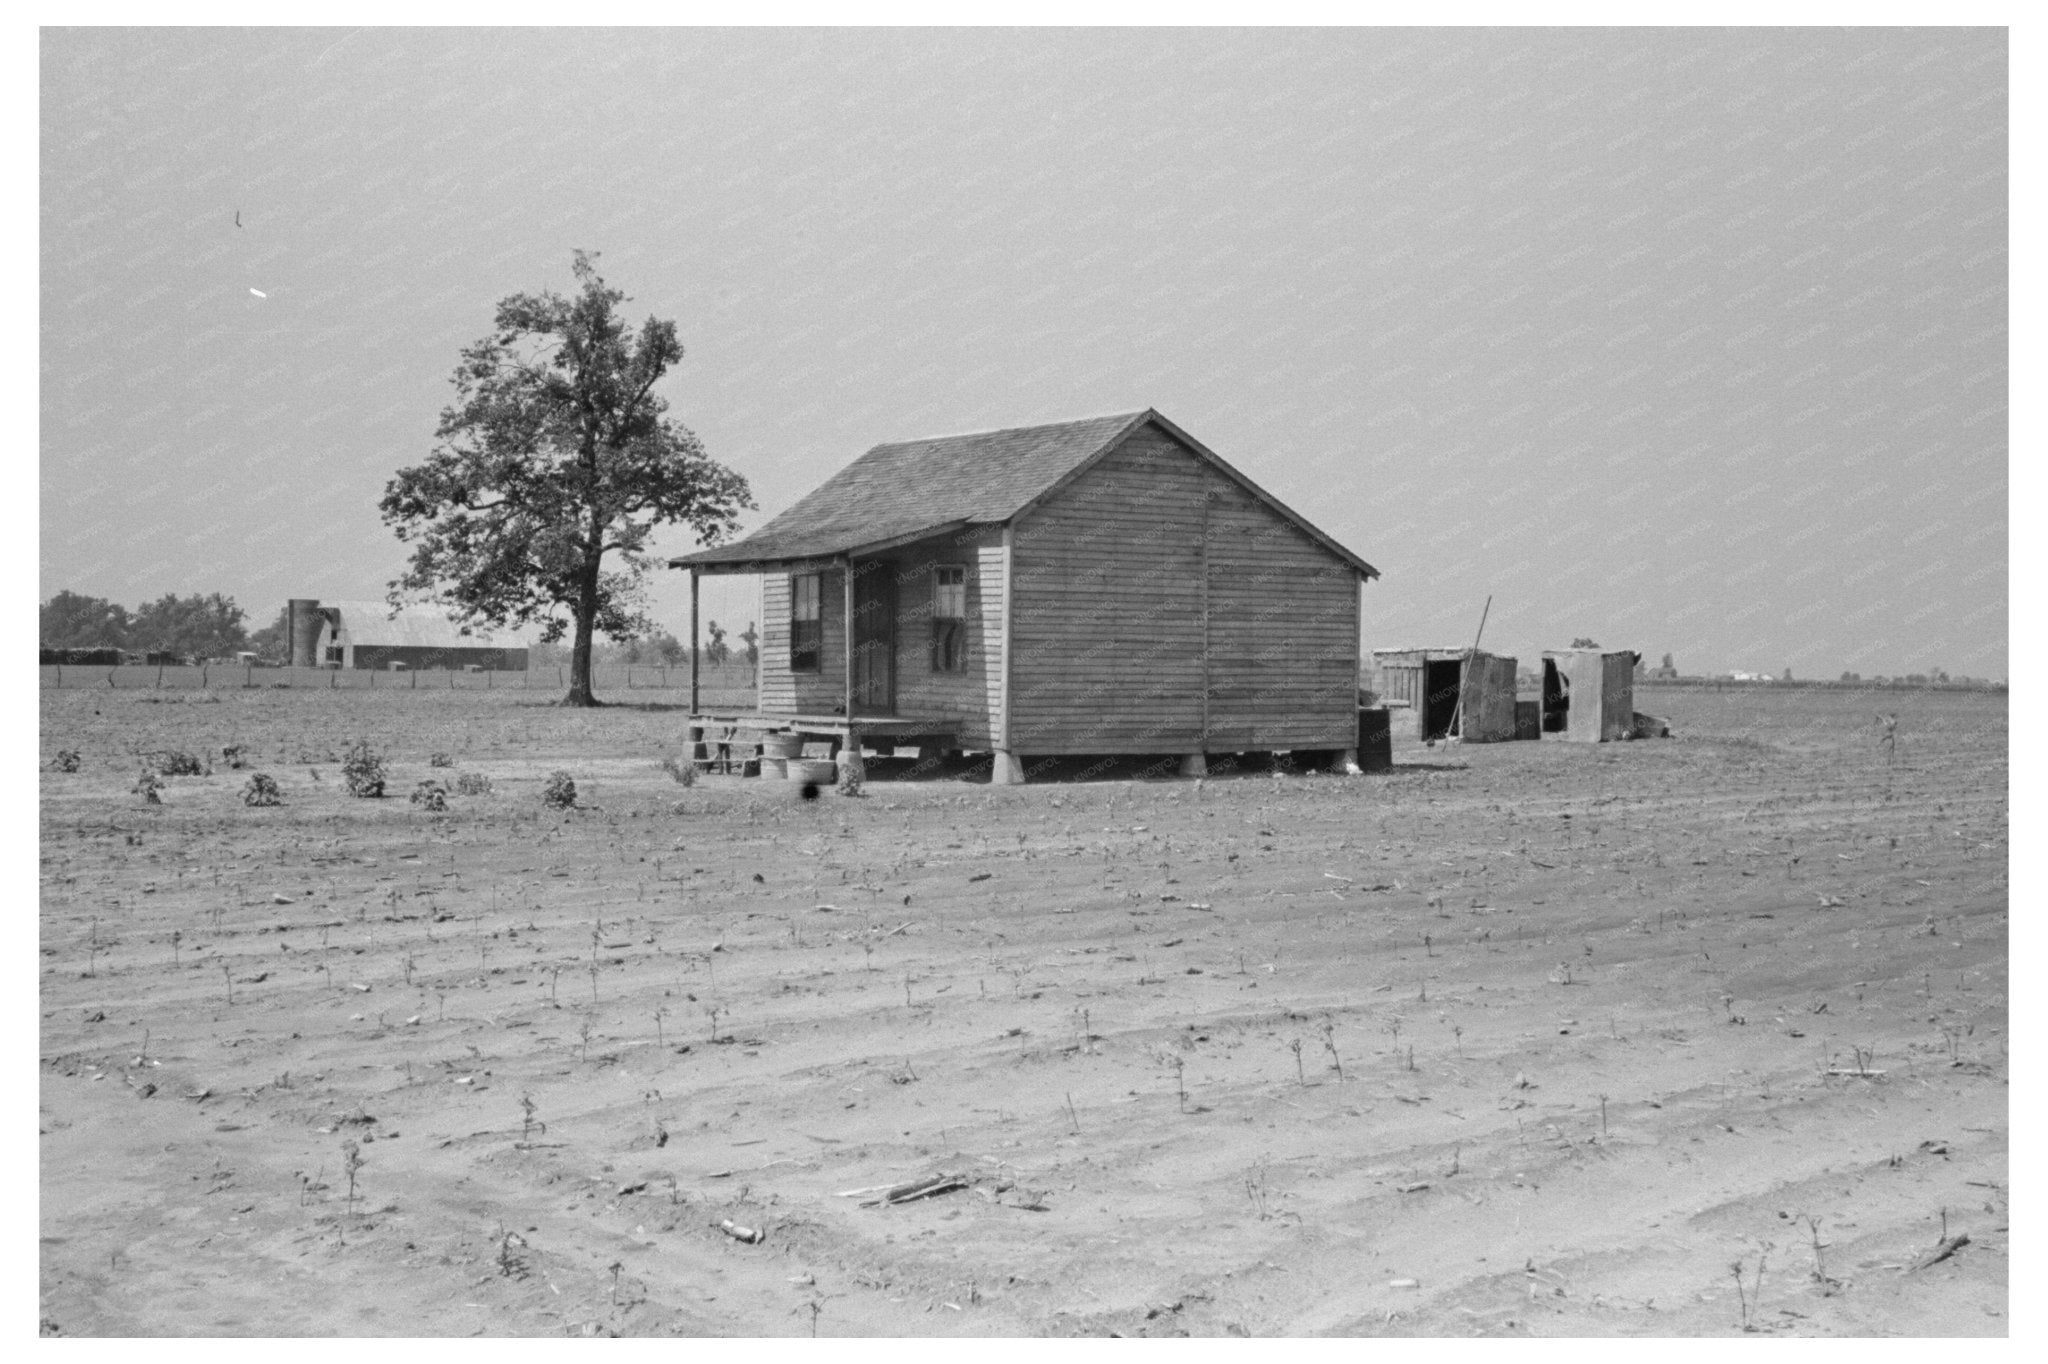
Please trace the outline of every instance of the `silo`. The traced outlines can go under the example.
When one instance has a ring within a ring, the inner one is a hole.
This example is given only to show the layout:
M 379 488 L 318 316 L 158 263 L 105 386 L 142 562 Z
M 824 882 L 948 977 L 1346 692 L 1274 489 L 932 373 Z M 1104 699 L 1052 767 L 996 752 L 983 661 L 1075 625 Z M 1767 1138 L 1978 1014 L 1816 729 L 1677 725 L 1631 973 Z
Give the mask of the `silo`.
M 324 622 L 317 599 L 289 599 L 288 606 L 289 663 L 294 667 L 319 667 L 318 643 Z

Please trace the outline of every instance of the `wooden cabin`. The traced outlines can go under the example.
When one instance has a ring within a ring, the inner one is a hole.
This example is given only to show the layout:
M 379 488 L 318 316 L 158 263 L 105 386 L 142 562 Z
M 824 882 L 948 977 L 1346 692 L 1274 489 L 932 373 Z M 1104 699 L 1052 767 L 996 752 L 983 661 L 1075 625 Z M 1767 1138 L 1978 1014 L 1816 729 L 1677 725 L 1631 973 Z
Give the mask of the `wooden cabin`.
M 1063 755 L 1176 754 L 1196 773 L 1211 754 L 1309 750 L 1344 756 L 1357 744 L 1360 585 L 1378 572 L 1155 410 L 1079 421 L 878 445 L 747 538 L 669 561 L 692 574 L 692 639 L 700 575 L 763 574 L 763 616 L 756 711 L 709 714 L 692 702 L 692 725 L 780 729 L 889 752 L 897 743 L 995 754 L 993 781 L 1022 781 L 1028 759 Z
M 1474 650 L 1451 648 L 1420 649 L 1400 648 L 1373 650 L 1375 691 L 1388 710 L 1390 729 L 1397 736 L 1420 741 L 1437 741 L 1456 734 L 1462 742 L 1502 742 L 1516 739 L 1517 659 Z

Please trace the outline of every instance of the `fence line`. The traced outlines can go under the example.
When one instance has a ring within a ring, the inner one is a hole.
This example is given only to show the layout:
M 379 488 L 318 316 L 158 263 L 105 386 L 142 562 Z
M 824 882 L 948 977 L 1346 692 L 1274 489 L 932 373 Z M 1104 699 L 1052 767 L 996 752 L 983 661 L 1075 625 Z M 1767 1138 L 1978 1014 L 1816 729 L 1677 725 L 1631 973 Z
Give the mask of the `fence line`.
M 187 690 L 288 689 L 361 690 L 567 691 L 568 665 L 531 668 L 522 671 L 427 669 L 391 671 L 272 667 L 238 664 L 192 665 L 38 665 L 41 689 Z M 593 669 L 592 682 L 596 691 L 664 691 L 686 695 L 690 686 L 689 666 L 635 665 L 606 665 Z M 708 693 L 753 692 L 756 677 L 751 666 L 701 668 L 699 690 Z

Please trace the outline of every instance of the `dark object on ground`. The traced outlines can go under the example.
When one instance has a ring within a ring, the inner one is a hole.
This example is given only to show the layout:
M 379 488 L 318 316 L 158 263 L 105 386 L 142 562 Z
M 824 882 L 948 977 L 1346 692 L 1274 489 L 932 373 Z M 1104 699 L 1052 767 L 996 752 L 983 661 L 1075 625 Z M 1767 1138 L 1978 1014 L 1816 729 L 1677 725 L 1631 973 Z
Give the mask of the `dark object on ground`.
M 1356 748 L 1356 762 L 1362 772 L 1386 771 L 1392 767 L 1390 718 L 1386 707 L 1367 707 L 1359 709 Z

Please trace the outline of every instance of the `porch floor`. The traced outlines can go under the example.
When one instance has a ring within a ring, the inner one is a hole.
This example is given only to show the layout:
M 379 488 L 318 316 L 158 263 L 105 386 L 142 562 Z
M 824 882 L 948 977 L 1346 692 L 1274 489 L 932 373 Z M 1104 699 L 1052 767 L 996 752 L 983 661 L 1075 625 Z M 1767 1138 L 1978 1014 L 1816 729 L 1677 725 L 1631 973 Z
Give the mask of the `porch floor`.
M 957 717 L 921 717 L 896 714 L 884 715 L 857 714 L 850 720 L 841 714 L 800 714 L 746 710 L 715 711 L 702 710 L 690 713 L 688 722 L 691 726 L 730 725 L 749 730 L 845 736 L 851 730 L 864 737 L 888 739 L 921 735 L 946 736 L 958 730 L 963 722 Z

